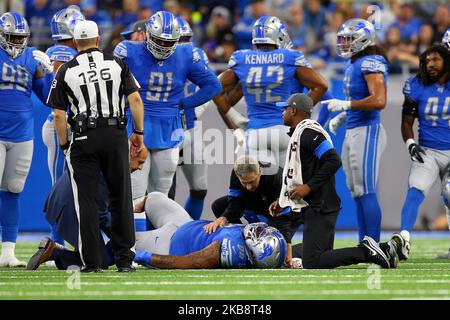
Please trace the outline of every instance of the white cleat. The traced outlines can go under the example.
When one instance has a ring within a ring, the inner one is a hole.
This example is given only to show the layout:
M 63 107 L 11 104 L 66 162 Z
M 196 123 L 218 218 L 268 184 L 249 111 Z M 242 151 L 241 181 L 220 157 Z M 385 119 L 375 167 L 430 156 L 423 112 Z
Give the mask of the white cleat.
M 18 260 L 15 256 L 2 256 L 4 255 L 0 256 L 0 267 L 9 267 L 13 268 L 26 267 L 27 263 L 23 261 Z
M 405 230 L 404 230 L 399 233 L 394 233 L 390 239 L 395 241 L 397 245 L 397 253 L 400 261 L 401 260 L 405 260 L 409 259 L 411 249 L 410 236 L 409 232 Z
M 303 269 L 302 263 L 302 259 L 300 258 L 292 258 L 291 263 L 291 268 L 296 269 Z

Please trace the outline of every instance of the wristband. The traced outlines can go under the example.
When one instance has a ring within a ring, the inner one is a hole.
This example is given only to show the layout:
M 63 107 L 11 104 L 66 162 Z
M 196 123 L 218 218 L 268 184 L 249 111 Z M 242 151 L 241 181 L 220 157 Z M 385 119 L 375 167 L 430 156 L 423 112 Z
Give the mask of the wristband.
M 139 135 L 143 135 L 144 134 L 144 130 L 141 130 L 135 129 L 134 128 L 133 133 Z
M 414 139 L 410 138 L 408 139 L 407 139 L 406 143 L 405 141 L 408 151 L 410 146 L 411 145 L 416 143 Z
M 61 145 L 60 144 L 60 148 L 64 151 L 67 150 L 70 146 L 70 142 L 66 142 L 65 144 Z

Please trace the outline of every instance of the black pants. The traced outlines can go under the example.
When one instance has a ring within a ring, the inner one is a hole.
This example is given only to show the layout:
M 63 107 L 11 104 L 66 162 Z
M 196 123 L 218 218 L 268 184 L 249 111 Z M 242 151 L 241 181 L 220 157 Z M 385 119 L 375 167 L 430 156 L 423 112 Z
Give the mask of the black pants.
M 364 248 L 360 247 L 345 248 L 333 250 L 335 231 L 335 225 L 339 211 L 328 213 L 323 213 L 316 209 L 312 208 L 306 208 L 302 210 L 304 228 L 303 235 L 303 243 L 300 245 L 295 245 L 293 249 L 293 256 L 302 258 L 303 267 L 309 269 L 328 269 L 343 266 L 367 262 L 366 252 Z
M 54 260 L 56 267 L 60 270 L 66 270 L 70 267 L 75 266 L 81 268 L 83 265 L 79 251 L 74 251 L 56 248 L 55 248 L 52 255 L 52 260 Z M 111 246 L 110 241 L 108 244 L 104 244 L 102 240 L 99 244 L 99 251 L 102 257 L 101 262 L 102 260 L 101 268 L 106 270 L 110 266 L 114 264 Z
M 135 242 L 134 221 L 131 193 L 131 183 L 129 165 L 128 139 L 125 129 L 120 129 L 115 126 L 105 126 L 90 130 L 80 135 L 75 134 L 71 146 L 68 161 L 74 196 L 74 202 L 79 222 L 79 249 L 83 263 L 88 268 L 96 268 L 101 267 L 102 263 L 99 241 L 103 241 L 100 237 L 99 227 L 98 204 L 99 173 L 102 172 L 109 190 L 111 219 L 111 240 L 116 266 L 127 266 L 131 264 L 134 258 L 134 254 L 131 250 Z

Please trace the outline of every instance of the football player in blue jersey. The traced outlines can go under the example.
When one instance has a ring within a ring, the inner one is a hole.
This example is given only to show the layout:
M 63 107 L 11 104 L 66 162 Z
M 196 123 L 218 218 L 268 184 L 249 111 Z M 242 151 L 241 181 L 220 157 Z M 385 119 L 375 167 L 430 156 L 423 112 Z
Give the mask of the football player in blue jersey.
M 73 59 L 77 52 L 73 40 L 73 31 L 76 23 L 85 19 L 77 6 L 71 6 L 57 12 L 52 18 L 51 25 L 52 39 L 57 43 L 46 50 L 46 52 L 54 66 L 53 74 L 46 75 L 46 81 L 49 89 L 53 80 L 54 76 L 62 64 Z M 64 169 L 64 154 L 60 149 L 57 135 L 53 123 L 53 112 L 51 112 L 43 126 L 42 131 L 43 141 L 47 148 L 48 154 L 47 159 L 52 184 L 53 186 L 55 182 L 62 173 Z
M 77 6 L 70 6 L 57 12 L 53 17 L 51 21 L 51 25 L 52 39 L 56 41 L 56 44 L 47 49 L 46 53 L 53 64 L 53 73 L 46 75 L 46 90 L 49 90 L 55 75 L 59 68 L 62 64 L 71 60 L 76 56 L 77 52 L 73 40 L 73 33 L 76 23 L 85 19 Z M 47 148 L 47 157 L 48 167 L 50 174 L 52 187 L 65 169 L 65 159 L 63 151 L 59 147 L 60 145 L 53 121 L 54 116 L 52 111 L 49 115 L 42 128 L 42 139 Z M 52 226 L 52 239 L 60 244 L 64 244 L 64 240 L 59 236 L 54 226 Z
M 247 267 L 260 268 L 280 268 L 284 262 L 286 251 L 286 241 L 278 230 L 261 223 L 257 223 L 245 226 L 228 224 L 211 233 L 204 232 L 203 227 L 211 222 L 204 220 L 193 220 L 185 210 L 177 203 L 160 192 L 153 192 L 148 194 L 146 198 L 135 205 L 135 212 L 144 212 L 155 229 L 143 232 L 136 232 L 136 252 L 135 261 L 150 268 L 175 269 L 243 268 Z M 30 259 L 27 269 L 35 270 L 44 262 L 54 260 L 58 269 L 66 269 L 72 265 L 82 266 L 80 255 L 78 251 L 71 251 L 47 238 L 41 241 L 38 251 Z M 103 251 L 102 269 L 106 269 L 114 264 L 113 251 L 109 243 Z M 106 223 L 102 223 L 104 232 L 108 233 L 110 226 Z M 55 201 L 59 201 L 55 194 Z
M 167 194 L 172 184 L 172 179 L 178 163 L 179 155 L 179 147 L 183 139 L 183 130 L 182 121 L 185 110 L 199 106 L 207 102 L 220 92 L 221 88 L 219 81 L 203 62 L 197 49 L 190 45 L 177 46 L 180 36 L 180 25 L 172 13 L 161 11 L 154 14 L 147 22 L 147 38 L 146 42 L 123 41 L 116 46 L 114 54 L 126 63 L 143 89 L 140 93 L 144 104 L 144 118 L 145 122 L 144 135 L 144 142 L 149 150 L 149 156 L 142 172 L 132 174 L 133 194 L 134 199 L 141 197 L 147 192 L 158 191 Z M 184 87 L 187 79 L 201 88 L 192 95 L 184 98 Z M 129 127 L 130 132 L 134 129 Z
M 219 78 L 222 84 L 222 92 L 214 100 L 222 117 L 230 129 L 236 129 L 242 121 L 231 108 L 229 95 L 240 81 L 247 106 L 247 113 L 249 121 L 246 127 L 247 152 L 255 154 L 259 161 L 272 163 L 277 168 L 284 165 L 286 150 L 289 141 L 288 128 L 283 125 L 282 115 L 283 109 L 276 106 L 276 102 L 285 101 L 291 93 L 291 83 L 295 77 L 309 90 L 309 95 L 316 104 L 327 90 L 327 83 L 318 73 L 314 71 L 301 52 L 283 48 L 281 43 L 282 33 L 285 28 L 283 24 L 276 16 L 263 16 L 254 23 L 252 43 L 256 50 L 241 50 L 234 52 L 229 62 L 229 69 L 222 73 Z
M 203 140 L 194 139 L 197 137 L 202 137 L 201 128 L 194 122 L 199 119 L 208 106 L 208 102 L 196 108 L 185 109 L 186 125 L 186 130 L 182 147 L 181 168 L 189 186 L 189 194 L 184 207 L 194 220 L 198 220 L 202 213 L 207 190 L 207 168 L 203 158 L 203 149 L 204 145 Z M 179 15 L 177 18 L 180 26 L 180 36 L 179 45 L 192 45 L 193 31 L 187 22 Z M 184 90 L 184 98 L 192 95 L 197 91 L 197 86 L 190 81 L 186 82 Z M 199 54 L 201 59 L 206 66 L 209 62 L 205 52 L 201 48 L 196 48 Z
M 410 154 L 412 161 L 408 184 L 409 187 L 403 207 L 401 219 L 401 232 L 393 235 L 402 249 L 398 253 L 400 259 L 405 260 L 410 256 L 410 233 L 413 228 L 418 214 L 418 210 L 426 195 L 437 179 L 443 179 L 443 193 L 445 202 L 445 191 L 448 183 L 446 175 L 450 165 L 450 52 L 446 46 L 437 43 L 425 51 L 419 56 L 420 64 L 418 75 L 409 78 L 404 85 L 403 92 L 405 98 L 403 106 L 401 128 L 403 139 Z M 419 131 L 418 142 L 415 141 L 413 127 L 416 117 L 419 124 Z
M 0 79 L 0 221 L 2 240 L 2 250 L 0 258 L 0 267 L 13 267 L 26 266 L 25 262 L 19 261 L 15 256 L 14 250 L 18 232 L 19 212 L 19 196 L 23 189 L 31 164 L 33 149 L 34 127 L 31 95 L 32 89 L 41 100 L 45 101 L 44 94 L 44 72 L 49 73 L 54 69 L 45 53 L 34 48 L 27 47 L 30 32 L 27 21 L 17 12 L 7 12 L 0 16 L 0 66 L 1 70 Z
M 379 242 L 382 215 L 376 192 L 376 188 L 380 158 L 386 146 L 386 136 L 384 128 L 380 122 L 380 112 L 386 105 L 386 89 L 388 65 L 386 58 L 382 55 L 375 42 L 375 27 L 365 19 L 350 19 L 343 24 L 337 34 L 337 55 L 349 59 L 345 67 L 344 88 L 346 95 L 346 100 L 333 99 L 321 102 L 332 112 L 345 111 L 347 129 L 344 141 L 342 154 L 343 166 L 346 176 L 347 184 L 356 204 L 359 230 L 359 242 L 361 242 L 366 234 Z M 336 117 L 343 117 L 343 114 Z

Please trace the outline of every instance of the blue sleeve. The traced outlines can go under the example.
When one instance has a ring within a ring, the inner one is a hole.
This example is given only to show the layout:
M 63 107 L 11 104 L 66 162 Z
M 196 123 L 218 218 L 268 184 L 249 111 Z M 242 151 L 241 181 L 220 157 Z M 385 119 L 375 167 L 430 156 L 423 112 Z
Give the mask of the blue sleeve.
M 242 51 L 234 51 L 229 60 L 228 65 L 229 68 L 234 68 L 237 64 L 238 66 L 239 61 L 240 53 Z
M 221 247 L 221 266 L 225 268 L 245 268 L 247 263 L 248 259 L 245 247 L 245 243 L 242 235 L 238 235 L 233 231 L 226 237 L 222 240 Z
M 295 50 L 287 49 L 289 53 L 289 61 L 288 63 L 295 66 L 296 67 L 303 67 L 312 68 L 311 64 L 309 62 L 303 54 L 303 53 L 297 50 Z
M 113 55 L 123 60 L 124 59 L 128 57 L 128 50 L 127 46 L 126 41 L 122 41 L 115 47 Z
M 233 197 L 243 197 L 243 194 L 244 196 L 243 190 L 239 189 L 232 189 L 230 188 L 228 192 L 228 196 Z
M 314 152 L 315 156 L 319 159 L 328 151 L 334 149 L 333 145 L 327 140 L 323 140 L 315 149 Z
M 377 73 L 381 73 L 385 74 L 388 70 L 387 65 L 385 61 L 373 56 L 364 59 L 361 64 L 361 73 L 364 74 Z
M 200 48 L 195 48 L 197 49 L 202 61 L 207 65 L 209 64 L 209 60 L 204 50 Z
M 403 87 L 403 94 L 405 98 L 411 98 L 413 101 L 418 102 L 418 95 L 420 95 L 422 91 L 419 87 L 417 80 L 415 77 L 411 77 L 406 80 L 406 81 Z
M 202 62 L 200 56 L 198 52 L 194 50 L 193 55 L 193 59 L 192 63 L 188 72 L 188 79 L 199 87 L 199 90 L 191 96 L 183 98 L 182 102 L 185 108 L 194 108 L 203 104 L 207 102 L 219 94 L 222 89 L 220 82 L 213 72 Z

